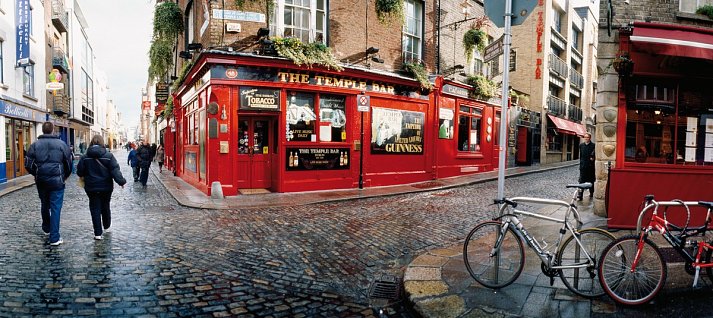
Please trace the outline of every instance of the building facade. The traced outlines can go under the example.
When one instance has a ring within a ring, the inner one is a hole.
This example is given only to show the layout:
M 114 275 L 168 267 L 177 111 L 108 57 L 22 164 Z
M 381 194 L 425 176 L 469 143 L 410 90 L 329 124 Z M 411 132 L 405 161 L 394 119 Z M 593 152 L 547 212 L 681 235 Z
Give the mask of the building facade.
M 441 1 L 441 7 L 451 9 L 438 11 L 434 2 L 406 0 L 403 7 L 404 25 L 396 20 L 381 22 L 372 2 L 324 1 L 277 1 L 268 13 L 258 2 L 249 2 L 242 8 L 211 1 L 178 1 L 188 27 L 177 43 L 177 70 L 190 61 L 190 66 L 178 89 L 172 92 L 175 117 L 167 118 L 163 136 L 166 147 L 166 164 L 179 176 L 209 195 L 213 182 L 220 182 L 224 195 L 234 195 L 252 189 L 285 192 L 365 187 L 409 183 L 497 169 L 498 150 L 497 131 L 502 114 L 499 95 L 476 96 L 473 85 L 465 84 L 469 75 L 481 74 L 491 81 L 501 74 L 500 68 L 482 60 L 482 55 L 467 61 L 462 37 L 469 28 L 481 27 L 491 39 L 501 36 L 483 17 L 482 5 L 476 1 Z M 320 42 L 329 47 L 341 68 L 299 65 L 275 54 L 272 36 L 298 38 L 304 43 Z M 422 65 L 429 80 L 420 82 L 402 70 L 408 64 Z M 476 17 L 487 22 L 476 27 Z M 446 32 L 453 33 L 444 41 Z
M 519 165 L 557 162 L 578 159 L 578 146 L 582 135 L 587 132 L 594 133 L 595 115 L 592 108 L 597 84 L 596 57 L 597 59 L 598 1 L 572 1 L 547 0 L 539 2 L 531 14 L 521 25 L 513 27 L 512 54 L 516 56 L 516 65 L 511 65 L 514 70 L 511 74 L 511 85 L 514 90 L 529 93 L 529 98 L 511 109 L 511 143 L 516 144 L 515 162 Z
M 600 58 L 598 62 L 601 73 L 599 94 L 597 98 L 598 127 L 596 136 L 597 176 L 597 193 L 602 193 L 595 202 L 595 213 L 609 216 L 609 227 L 635 228 L 640 205 L 645 195 L 652 194 L 659 200 L 680 199 L 686 201 L 710 200 L 713 195 L 713 114 L 711 110 L 713 99 L 710 88 L 713 53 L 713 23 L 710 17 L 695 13 L 700 4 L 696 1 L 682 0 L 663 3 L 656 1 L 603 2 L 601 14 L 614 13 L 608 25 L 604 20 L 600 26 Z M 695 207 L 691 211 L 691 226 L 701 225 L 706 211 Z M 686 220 L 675 215 L 668 220 L 681 225 Z
M 25 152 L 41 132 L 41 125 L 48 117 L 45 107 L 46 102 L 45 89 L 45 47 L 44 24 L 45 8 L 42 1 L 34 0 L 24 0 L 20 1 L 0 1 L 0 146 L 3 150 L 0 154 L 0 183 L 28 174 L 24 167 Z

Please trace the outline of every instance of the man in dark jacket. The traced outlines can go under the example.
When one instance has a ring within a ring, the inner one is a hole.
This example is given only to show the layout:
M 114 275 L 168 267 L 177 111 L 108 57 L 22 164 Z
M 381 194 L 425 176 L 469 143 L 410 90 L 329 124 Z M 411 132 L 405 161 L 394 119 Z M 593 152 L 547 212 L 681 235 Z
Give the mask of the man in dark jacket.
M 92 138 L 86 153 L 80 160 L 77 167 L 77 175 L 84 178 L 84 188 L 89 200 L 89 204 L 93 227 L 95 240 L 101 240 L 103 232 L 110 228 L 111 222 L 110 202 L 113 190 L 113 181 L 122 187 L 127 183 L 121 173 L 119 165 L 113 154 L 106 149 L 104 145 L 102 136 L 96 135 Z
M 43 135 L 39 136 L 37 141 L 31 145 L 26 155 L 25 167 L 35 178 L 35 182 L 41 202 L 42 228 L 45 233 L 49 235 L 50 245 L 55 246 L 63 243 L 60 234 L 60 217 L 63 201 L 65 182 L 72 172 L 72 155 L 68 146 L 55 135 L 53 135 L 54 125 L 50 122 L 45 122 L 42 126 Z
M 130 151 L 127 159 L 127 163 L 132 167 L 133 177 L 133 181 L 135 182 L 139 181 L 139 175 L 140 171 L 139 162 L 136 149 L 133 149 L 133 145 L 129 145 L 130 149 Z
M 152 159 L 151 148 L 148 142 L 144 141 L 142 145 L 138 148 L 137 152 L 137 156 L 139 161 L 139 165 L 141 169 L 140 177 L 139 180 L 144 188 L 146 187 L 147 183 L 148 175 L 148 171 L 150 167 Z
M 588 182 L 592 183 L 592 188 L 589 189 L 591 199 L 593 196 L 593 187 L 595 180 L 595 144 L 591 140 L 591 134 L 587 133 L 583 137 L 584 141 L 579 146 L 580 165 L 579 166 L 580 171 L 579 182 L 581 183 Z M 583 195 L 583 191 L 579 193 L 579 199 L 581 202 Z

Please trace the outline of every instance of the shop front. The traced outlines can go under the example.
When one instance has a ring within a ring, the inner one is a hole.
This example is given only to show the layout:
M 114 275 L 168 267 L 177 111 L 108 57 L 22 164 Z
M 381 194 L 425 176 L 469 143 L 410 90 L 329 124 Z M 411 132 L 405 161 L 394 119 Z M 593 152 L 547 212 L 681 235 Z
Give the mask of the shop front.
M 175 117 L 165 132 L 167 154 L 175 152 L 175 174 L 209 195 L 214 181 L 220 182 L 224 195 L 265 192 L 290 192 L 368 187 L 410 183 L 438 178 L 493 170 L 497 164 L 497 130 L 500 112 L 498 107 L 455 95 L 443 96 L 438 111 L 432 106 L 435 101 L 421 91 L 418 83 L 410 78 L 376 72 L 361 68 L 347 68 L 341 72 L 301 68 L 288 61 L 239 53 L 230 54 L 210 52 L 201 54 L 182 86 L 175 93 Z
M 0 122 L 2 127 L 1 131 L 2 137 L 0 142 L 3 144 L 4 152 L 0 158 L 0 183 L 29 174 L 24 167 L 24 161 L 26 153 L 32 143 L 36 140 L 37 136 L 38 123 L 44 122 L 46 114 L 34 108 L 21 105 L 8 101 L 0 100 Z
M 510 132 L 513 140 L 511 147 L 515 148 L 514 164 L 518 166 L 528 166 L 540 163 L 541 143 L 541 113 L 517 106 L 511 109 L 512 116 L 516 119 L 514 123 L 514 129 Z
M 657 200 L 713 201 L 713 93 L 709 86 L 713 78 L 713 32 L 698 28 L 637 22 L 629 29 L 620 31 L 620 51 L 616 69 L 620 74 L 620 82 L 616 136 L 616 163 L 610 172 L 608 198 L 609 226 L 615 228 L 634 228 L 643 198 L 648 194 L 653 194 Z M 691 224 L 701 224 L 705 213 L 701 208 L 692 208 Z M 685 211 L 678 210 L 668 214 L 670 220 L 678 224 L 685 223 Z
M 433 130 L 439 132 L 434 138 L 435 144 L 436 178 L 442 178 L 460 175 L 491 171 L 497 168 L 500 152 L 498 132 L 500 127 L 501 113 L 501 107 L 471 98 L 469 92 L 470 86 L 458 82 L 445 80 L 439 78 L 436 82 L 437 89 L 434 94 L 437 116 Z

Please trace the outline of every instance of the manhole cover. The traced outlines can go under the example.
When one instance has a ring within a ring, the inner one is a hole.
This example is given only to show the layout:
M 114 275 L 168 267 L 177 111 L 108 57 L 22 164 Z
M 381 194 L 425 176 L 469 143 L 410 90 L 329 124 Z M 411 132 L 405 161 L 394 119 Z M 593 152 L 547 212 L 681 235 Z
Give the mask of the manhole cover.
M 397 301 L 400 299 L 401 285 L 400 279 L 393 275 L 385 274 L 376 279 L 371 285 L 369 293 L 369 298 L 373 301 L 384 303 L 392 303 Z

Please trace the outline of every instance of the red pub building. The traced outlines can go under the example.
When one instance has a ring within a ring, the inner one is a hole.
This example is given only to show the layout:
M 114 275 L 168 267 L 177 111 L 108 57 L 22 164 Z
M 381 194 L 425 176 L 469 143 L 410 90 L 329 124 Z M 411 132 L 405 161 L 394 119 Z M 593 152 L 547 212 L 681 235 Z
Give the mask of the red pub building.
M 500 118 L 500 107 L 468 98 L 468 85 L 436 78 L 434 91 L 423 93 L 418 82 L 411 78 L 357 66 L 347 66 L 342 71 L 300 67 L 288 59 L 234 52 L 208 50 L 200 53 L 181 87 L 174 93 L 175 121 L 170 122 L 165 138 L 169 164 L 174 166 L 177 175 L 210 196 L 212 182 L 220 182 L 224 196 L 263 189 L 273 192 L 287 192 L 355 188 L 402 184 L 494 170 L 498 163 L 497 130 Z

